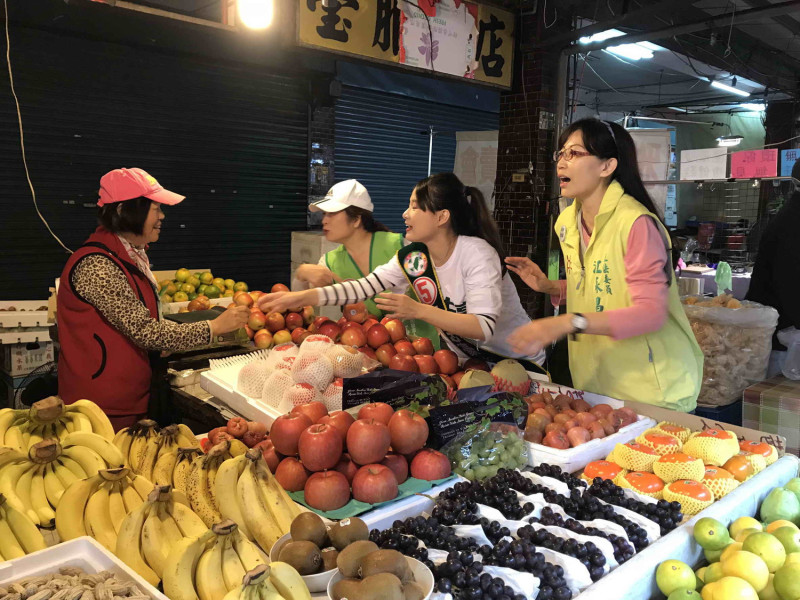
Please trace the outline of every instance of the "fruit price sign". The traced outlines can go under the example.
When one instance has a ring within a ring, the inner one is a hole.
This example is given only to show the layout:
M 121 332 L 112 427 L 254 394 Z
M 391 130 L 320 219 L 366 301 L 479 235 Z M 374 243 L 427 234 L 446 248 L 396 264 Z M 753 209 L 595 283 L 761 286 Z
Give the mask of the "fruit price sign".
M 298 43 L 303 45 L 395 64 L 414 69 L 420 69 L 509 88 L 512 81 L 515 18 L 512 13 L 494 7 L 461 0 L 423 0 L 414 4 L 397 0 L 301 0 L 298 4 Z

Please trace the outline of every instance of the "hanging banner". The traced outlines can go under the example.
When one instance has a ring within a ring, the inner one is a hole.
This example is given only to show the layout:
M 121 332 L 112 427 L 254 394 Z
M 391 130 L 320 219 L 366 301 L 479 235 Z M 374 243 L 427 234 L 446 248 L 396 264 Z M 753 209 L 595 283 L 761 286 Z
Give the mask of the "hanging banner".
M 498 131 L 494 131 L 468 131 L 456 132 L 457 144 L 453 171 L 465 185 L 478 188 L 483 195 L 490 214 L 494 209 L 494 200 L 493 196 L 497 163 Z
M 767 149 L 765 150 L 755 150 L 735 152 L 731 154 L 731 178 L 739 178 L 772 177 L 777 176 L 777 169 L 778 149 Z
M 781 167 L 780 176 L 790 176 L 796 160 L 800 160 L 800 149 L 791 149 L 789 150 L 783 150 L 780 152 L 781 158 Z
M 298 44 L 399 65 L 510 88 L 512 82 L 515 24 L 514 14 L 497 8 L 463 0 L 420 0 L 413 5 L 403 0 L 298 0 Z
M 661 216 L 665 216 L 668 186 L 664 184 L 648 184 L 647 181 L 662 181 L 667 179 L 670 159 L 670 129 L 634 129 L 628 130 L 635 143 L 639 170 L 646 188 Z

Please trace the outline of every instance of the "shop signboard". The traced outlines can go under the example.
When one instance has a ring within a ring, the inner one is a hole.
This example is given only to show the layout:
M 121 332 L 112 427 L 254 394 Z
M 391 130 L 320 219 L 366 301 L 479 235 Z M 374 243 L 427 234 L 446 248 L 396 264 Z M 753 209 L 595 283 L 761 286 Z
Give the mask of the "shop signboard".
M 421 0 L 412 4 L 403 0 L 298 0 L 298 43 L 303 46 L 331 51 L 414 69 L 420 69 L 510 89 L 512 81 L 515 23 L 514 14 L 496 7 L 460 0 Z
M 790 176 L 794 165 L 797 160 L 800 160 L 800 149 L 781 150 L 781 165 L 780 176 Z
M 765 150 L 754 150 L 735 152 L 731 154 L 731 177 L 738 178 L 773 177 L 777 175 L 777 169 L 778 149 L 767 149 Z

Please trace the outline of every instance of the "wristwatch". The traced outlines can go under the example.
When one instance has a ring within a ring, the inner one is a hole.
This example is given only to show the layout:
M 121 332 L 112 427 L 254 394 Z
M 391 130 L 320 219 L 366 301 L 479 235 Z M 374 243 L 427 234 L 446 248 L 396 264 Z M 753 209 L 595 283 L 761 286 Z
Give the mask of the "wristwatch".
M 585 332 L 588 327 L 588 320 L 583 314 L 579 313 L 575 313 L 571 315 L 571 324 L 573 331 L 571 335 L 573 340 L 575 339 L 575 335 Z

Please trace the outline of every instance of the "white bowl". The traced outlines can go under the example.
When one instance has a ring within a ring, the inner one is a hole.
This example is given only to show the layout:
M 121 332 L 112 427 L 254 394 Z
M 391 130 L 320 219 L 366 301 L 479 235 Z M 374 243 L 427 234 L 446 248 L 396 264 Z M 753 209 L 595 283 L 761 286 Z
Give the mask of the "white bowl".
M 338 573 L 338 569 L 335 568 L 330 570 L 315 574 L 302 576 L 310 593 L 318 593 L 327 591 L 329 581 L 334 575 Z M 280 552 L 283 546 L 291 540 L 291 535 L 287 533 L 277 540 L 271 549 L 269 558 L 271 562 L 278 561 Z
M 432 596 L 434 585 L 434 578 L 430 569 L 420 561 L 411 557 L 406 557 L 415 582 L 422 588 L 425 595 L 423 600 L 427 600 Z M 332 592 L 334 584 L 344 578 L 337 568 L 327 585 L 328 598 L 333 598 Z

